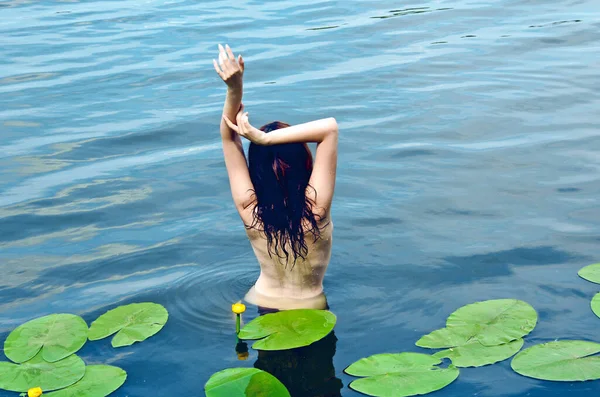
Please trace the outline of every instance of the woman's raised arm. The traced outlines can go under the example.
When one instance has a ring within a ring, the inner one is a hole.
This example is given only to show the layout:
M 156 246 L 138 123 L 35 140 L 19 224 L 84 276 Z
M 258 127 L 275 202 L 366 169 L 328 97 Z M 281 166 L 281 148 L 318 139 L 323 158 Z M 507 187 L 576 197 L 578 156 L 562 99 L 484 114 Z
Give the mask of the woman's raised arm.
M 241 140 L 237 133 L 229 127 L 225 120 L 221 117 L 220 130 L 222 139 L 224 158 L 229 178 L 231 191 L 234 202 L 242 219 L 246 222 L 246 210 L 252 202 L 253 185 L 250 178 Z M 219 43 L 219 61 L 212 60 L 216 72 L 227 85 L 227 92 L 223 112 L 224 117 L 235 118 L 235 116 L 242 107 L 244 62 L 240 54 L 237 59 L 228 45 L 224 48 Z
M 307 194 L 316 204 L 314 211 L 323 218 L 328 218 L 335 189 L 336 171 L 337 167 L 338 127 L 336 120 L 333 118 L 327 118 L 282 129 L 270 132 L 267 136 L 269 141 L 282 143 L 294 141 L 299 142 L 317 142 L 316 154 L 312 173 L 308 184 L 314 189 L 314 193 L 311 189 L 307 189 Z
M 334 137 L 337 142 L 338 127 L 335 118 L 325 118 L 272 131 L 264 136 L 264 145 L 270 145 L 292 143 L 298 143 L 311 142 L 322 143 L 326 140 L 333 140 Z
M 333 118 L 327 118 L 288 127 L 270 132 L 264 137 L 267 145 L 300 142 L 317 142 L 316 154 L 312 173 L 308 184 L 316 191 L 307 188 L 307 194 L 316 204 L 315 212 L 323 218 L 329 217 L 330 208 L 334 193 L 336 176 L 337 162 L 338 128 L 337 121 Z
M 254 127 L 249 123 L 248 114 L 240 111 L 237 116 L 237 125 L 233 124 L 228 117 L 224 117 L 225 122 L 235 131 L 258 145 L 270 145 L 292 143 L 317 142 L 317 149 L 313 169 L 309 183 L 315 190 L 316 194 L 309 189 L 306 191 L 310 198 L 314 200 L 321 216 L 328 216 L 335 188 L 335 183 L 337 163 L 338 127 L 336 120 L 332 118 L 321 119 L 276 130 L 266 133 Z

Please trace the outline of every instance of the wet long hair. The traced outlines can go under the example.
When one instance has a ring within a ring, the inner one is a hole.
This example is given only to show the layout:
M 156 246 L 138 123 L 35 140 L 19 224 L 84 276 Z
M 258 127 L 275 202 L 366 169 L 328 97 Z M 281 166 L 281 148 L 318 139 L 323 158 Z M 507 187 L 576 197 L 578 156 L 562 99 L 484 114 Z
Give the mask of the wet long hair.
M 320 236 L 320 230 L 318 226 L 321 217 L 312 211 L 316 203 L 306 195 L 307 188 L 315 190 L 308 184 L 313 168 L 313 158 L 310 150 L 305 143 L 294 143 L 263 146 L 251 143 L 249 147 L 249 172 L 254 188 L 255 208 L 253 212 L 253 223 L 246 228 L 253 228 L 264 232 L 267 240 L 268 253 L 272 257 L 274 253 L 279 259 L 285 259 L 285 264 L 289 263 L 291 257 L 292 269 L 299 257 L 305 259 L 308 252 L 308 248 L 305 238 L 305 232 L 310 232 L 315 242 Z M 286 123 L 274 121 L 259 128 L 266 133 L 290 126 Z M 302 228 L 305 223 L 309 225 L 308 229 Z

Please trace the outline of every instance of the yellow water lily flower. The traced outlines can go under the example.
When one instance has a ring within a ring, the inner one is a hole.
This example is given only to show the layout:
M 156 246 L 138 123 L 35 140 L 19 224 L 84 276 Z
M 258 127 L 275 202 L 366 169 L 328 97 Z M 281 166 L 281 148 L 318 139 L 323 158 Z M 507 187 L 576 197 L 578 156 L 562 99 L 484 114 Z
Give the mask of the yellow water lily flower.
M 27 395 L 29 397 L 38 397 L 42 395 L 42 390 L 40 387 L 36 387 L 28 390 Z
M 232 312 L 238 314 L 245 312 L 246 308 L 246 307 L 243 303 L 239 302 L 232 305 Z
M 243 361 L 247 360 L 249 357 L 249 352 L 247 351 L 245 352 L 238 352 L 237 354 L 238 360 Z

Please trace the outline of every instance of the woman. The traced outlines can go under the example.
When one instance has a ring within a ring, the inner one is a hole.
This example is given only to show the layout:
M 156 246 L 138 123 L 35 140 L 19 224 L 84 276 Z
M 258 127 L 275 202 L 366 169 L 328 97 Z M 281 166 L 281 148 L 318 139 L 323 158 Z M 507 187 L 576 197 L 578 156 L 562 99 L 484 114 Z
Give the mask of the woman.
M 330 218 L 330 208 L 334 192 L 337 158 L 338 127 L 335 118 L 322 119 L 294 126 L 279 122 L 270 123 L 258 129 L 252 126 L 242 104 L 244 62 L 240 54 L 236 59 L 230 48 L 219 45 L 219 60 L 213 62 L 216 71 L 228 87 L 220 128 L 225 161 L 234 202 L 247 231 L 247 235 L 260 265 L 261 271 L 258 280 L 246 296 L 246 300 L 263 308 L 282 309 L 307 308 L 323 309 L 327 307 L 322 284 L 331 253 L 333 224 Z M 247 165 L 240 135 L 251 141 L 248 154 L 249 160 Z M 317 142 L 315 161 L 306 142 Z

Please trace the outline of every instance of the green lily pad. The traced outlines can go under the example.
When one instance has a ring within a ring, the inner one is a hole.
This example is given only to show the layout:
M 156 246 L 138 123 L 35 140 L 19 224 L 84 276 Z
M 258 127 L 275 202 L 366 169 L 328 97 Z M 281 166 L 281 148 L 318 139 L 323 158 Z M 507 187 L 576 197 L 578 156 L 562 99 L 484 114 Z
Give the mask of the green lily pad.
M 162 305 L 147 302 L 145 303 L 136 303 L 118 307 L 109 311 L 102 315 L 92 323 L 89 330 L 88 337 L 91 341 L 102 339 L 111 335 L 117 332 L 111 343 L 114 348 L 119 347 L 132 345 L 133 343 L 143 341 L 160 331 L 168 320 L 168 312 Z
M 369 376 L 354 381 L 348 386 L 352 389 L 368 395 L 386 397 L 390 396 L 401 397 L 425 394 L 444 388 L 455 380 L 459 374 L 459 370 L 453 364 L 446 368 L 440 368 L 435 365 L 442 363 L 439 358 L 419 353 L 408 353 L 390 354 L 386 353 L 375 355 L 359 360 L 348 367 L 345 372 L 354 376 Z
M 60 389 L 71 385 L 80 380 L 84 375 L 86 369 L 83 360 L 77 356 L 73 355 L 55 362 L 48 362 L 43 359 L 43 353 L 39 352 L 33 359 L 21 364 L 16 364 L 8 362 L 0 362 L 0 389 L 18 392 L 25 392 L 31 388 L 37 387 L 41 387 L 43 391 L 48 391 Z
M 591 302 L 591 307 L 592 311 L 596 314 L 596 316 L 600 317 L 600 293 L 597 293 L 593 298 Z
M 359 360 L 355 362 L 345 369 L 344 372 L 350 375 L 360 377 L 365 377 L 379 375 L 391 372 L 398 372 L 406 370 L 408 368 L 422 368 L 429 369 L 433 368 L 437 365 L 441 364 L 441 359 L 430 355 L 419 353 L 403 352 L 405 353 L 386 353 L 373 355 Z
M 527 303 L 516 299 L 499 299 L 474 303 L 461 307 L 449 316 L 446 323 L 446 328 L 441 329 L 424 336 L 417 341 L 416 346 L 431 348 L 445 348 L 461 346 L 473 341 L 477 341 L 485 346 L 494 346 L 504 344 L 518 339 L 530 333 L 534 328 L 537 322 L 537 314 L 534 308 Z
M 323 310 L 301 309 L 289 310 L 264 315 L 256 318 L 249 323 L 242 329 L 238 335 L 239 339 L 250 340 L 260 339 L 253 344 L 253 348 L 259 350 L 285 350 L 309 345 L 327 336 L 333 329 L 336 323 L 336 316 L 329 311 Z
M 476 333 L 476 327 L 462 327 L 458 328 L 442 328 L 434 331 L 420 338 L 415 344 L 420 347 L 436 349 L 443 348 L 449 348 L 464 345 L 468 343 L 474 333 Z
M 509 343 L 495 346 L 485 346 L 476 341 L 469 343 L 465 345 L 444 350 L 432 355 L 439 358 L 449 358 L 456 367 L 478 367 L 493 364 L 508 359 L 517 353 L 522 347 L 524 343 L 524 339 L 519 339 Z
M 7 358 L 17 363 L 22 363 L 31 359 L 41 351 L 44 360 L 50 362 L 56 362 L 76 352 L 86 343 L 88 327 L 86 323 L 81 317 L 71 314 L 53 314 L 29 321 L 21 325 L 11 332 L 4 344 L 4 351 Z
M 127 377 L 126 372 L 120 368 L 114 366 L 104 365 L 91 365 L 86 368 L 84 377 L 76 383 L 64 389 L 47 394 L 48 397 L 106 397 L 123 385 Z
M 206 397 L 291 397 L 285 386 L 276 378 L 267 372 L 253 368 L 231 368 L 213 374 L 205 385 L 205 389 Z
M 524 350 L 515 356 L 511 363 L 512 369 L 521 375 L 538 379 L 556 381 L 582 381 L 600 379 L 600 356 L 590 356 L 600 352 L 600 344 L 586 341 L 570 340 L 568 341 L 556 341 L 533 346 Z
M 588 281 L 595 283 L 600 284 L 600 263 L 596 263 L 596 264 L 589 265 L 579 270 L 578 275 L 582 278 Z

